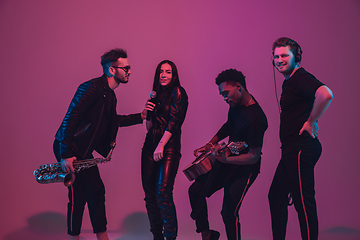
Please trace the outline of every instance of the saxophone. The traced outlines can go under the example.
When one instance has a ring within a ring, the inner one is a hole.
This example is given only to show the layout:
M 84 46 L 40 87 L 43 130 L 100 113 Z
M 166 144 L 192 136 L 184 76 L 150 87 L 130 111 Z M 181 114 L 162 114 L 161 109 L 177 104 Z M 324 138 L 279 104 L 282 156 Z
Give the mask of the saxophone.
M 34 174 L 38 183 L 45 184 L 49 183 L 62 182 L 67 187 L 71 186 L 75 180 L 75 172 L 63 172 L 60 161 L 57 163 L 39 165 L 39 168 L 34 171 Z M 111 156 L 115 147 L 115 141 L 111 145 L 111 149 L 109 153 L 106 158 L 97 158 L 81 160 L 77 160 L 73 162 L 73 166 L 76 173 L 80 172 L 81 170 L 89 168 L 95 166 L 99 163 L 105 163 L 111 160 Z

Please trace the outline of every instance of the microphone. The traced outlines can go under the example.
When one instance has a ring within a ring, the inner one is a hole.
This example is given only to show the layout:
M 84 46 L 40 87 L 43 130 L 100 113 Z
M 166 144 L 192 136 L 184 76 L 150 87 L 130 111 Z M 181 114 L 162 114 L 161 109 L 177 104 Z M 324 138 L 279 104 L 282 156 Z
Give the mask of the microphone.
M 156 95 L 156 91 L 152 91 L 151 90 L 150 95 L 151 100 L 155 99 Z
M 151 91 L 150 94 L 150 99 L 149 101 L 155 104 L 157 104 L 155 99 L 157 94 L 156 95 L 156 91 Z M 152 113 L 154 112 L 156 106 L 155 106 L 153 111 L 148 111 L 147 114 L 146 120 L 151 120 Z

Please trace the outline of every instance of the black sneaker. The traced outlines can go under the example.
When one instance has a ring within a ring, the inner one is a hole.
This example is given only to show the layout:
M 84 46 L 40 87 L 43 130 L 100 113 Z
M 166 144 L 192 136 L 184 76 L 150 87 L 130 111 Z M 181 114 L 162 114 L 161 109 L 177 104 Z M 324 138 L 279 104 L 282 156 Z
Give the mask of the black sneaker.
M 219 232 L 214 230 L 210 230 L 210 240 L 218 240 L 220 236 L 220 233 Z

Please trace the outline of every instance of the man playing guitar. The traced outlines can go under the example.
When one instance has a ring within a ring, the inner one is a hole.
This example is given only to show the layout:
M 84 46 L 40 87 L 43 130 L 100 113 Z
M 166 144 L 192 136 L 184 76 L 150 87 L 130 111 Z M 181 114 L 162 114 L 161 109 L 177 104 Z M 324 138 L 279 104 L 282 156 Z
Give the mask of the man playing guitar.
M 196 157 L 201 153 L 211 150 L 211 154 L 210 158 L 216 159 L 211 170 L 205 174 L 198 176 L 189 189 L 189 196 L 192 209 L 191 217 L 195 220 L 196 227 L 196 231 L 201 234 L 203 240 L 215 240 L 219 239 L 220 233 L 214 230 L 210 230 L 208 219 L 206 197 L 210 197 L 215 192 L 224 188 L 224 196 L 221 214 L 225 225 L 227 237 L 230 240 L 241 239 L 239 217 L 238 213 L 240 206 L 247 191 L 258 175 L 260 168 L 261 151 L 263 142 L 264 133 L 268 126 L 266 116 L 257 102 L 251 94 L 247 91 L 246 86 L 245 78 L 243 74 L 235 69 L 229 69 L 220 73 L 215 80 L 219 88 L 219 92 L 230 106 L 228 114 L 228 120 L 208 143 L 193 152 Z M 225 148 L 217 142 L 229 136 L 229 142 L 246 142 L 248 147 L 238 155 L 232 153 L 226 148 Z

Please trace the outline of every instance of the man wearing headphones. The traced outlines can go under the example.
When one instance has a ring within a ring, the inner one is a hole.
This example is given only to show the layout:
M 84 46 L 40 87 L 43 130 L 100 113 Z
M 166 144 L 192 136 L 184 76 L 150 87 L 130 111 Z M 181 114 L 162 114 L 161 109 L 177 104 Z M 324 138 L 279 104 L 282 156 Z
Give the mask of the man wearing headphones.
M 297 212 L 300 225 L 302 239 L 313 240 L 318 238 L 318 223 L 315 196 L 314 183 L 314 167 L 320 156 L 322 150 L 321 145 L 317 137 L 318 133 L 318 127 L 317 120 L 325 111 L 329 105 L 333 97 L 331 90 L 303 68 L 298 67 L 302 56 L 302 51 L 298 43 L 291 39 L 284 37 L 278 39 L 274 42 L 272 47 L 273 55 L 273 65 L 285 78 L 282 87 L 282 92 L 280 102 L 281 107 L 280 122 L 280 136 L 282 153 L 280 161 L 278 165 L 268 194 L 272 223 L 273 240 L 285 239 L 288 214 L 287 208 L 290 204 L 291 198 Z

